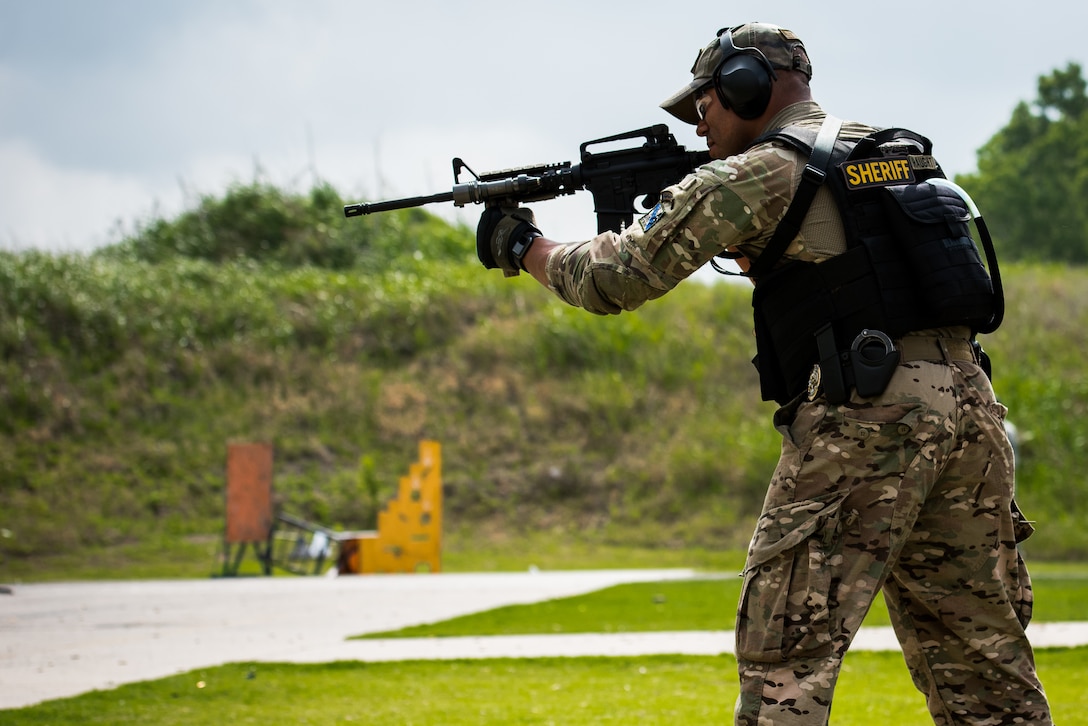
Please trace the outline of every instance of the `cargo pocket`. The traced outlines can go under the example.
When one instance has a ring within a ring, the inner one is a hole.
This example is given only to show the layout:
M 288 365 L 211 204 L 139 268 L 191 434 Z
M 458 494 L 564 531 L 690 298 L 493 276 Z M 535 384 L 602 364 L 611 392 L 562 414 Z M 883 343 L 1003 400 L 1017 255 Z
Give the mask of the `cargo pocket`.
M 809 500 L 787 504 L 767 511 L 759 520 L 749 553 L 740 601 L 736 637 L 736 653 L 739 658 L 756 662 L 777 662 L 798 657 L 822 657 L 832 650 L 829 603 L 832 568 L 828 561 L 840 547 L 842 523 L 842 504 L 847 492 L 837 492 Z
M 1029 572 L 1017 546 L 1016 557 L 1016 574 L 1014 609 L 1021 627 L 1026 628 L 1031 620 L 1033 612 L 1033 592 Z M 1015 540 L 1018 545 L 1035 533 L 1035 529 L 1031 522 L 1025 518 L 1014 499 L 1011 504 Z

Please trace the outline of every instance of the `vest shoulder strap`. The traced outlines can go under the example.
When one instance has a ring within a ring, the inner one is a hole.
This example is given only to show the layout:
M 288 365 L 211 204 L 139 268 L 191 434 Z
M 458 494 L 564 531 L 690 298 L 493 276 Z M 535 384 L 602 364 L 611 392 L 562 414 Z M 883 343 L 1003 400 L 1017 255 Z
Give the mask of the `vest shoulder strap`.
M 800 182 L 789 208 L 763 251 L 750 267 L 748 273 L 750 277 L 757 279 L 774 267 L 796 237 L 818 190 L 827 178 L 827 172 L 842 123 L 838 118 L 828 115 L 814 137 L 809 153 L 809 158 L 803 171 Z M 781 138 L 792 139 L 795 144 L 801 141 L 793 136 L 781 133 Z

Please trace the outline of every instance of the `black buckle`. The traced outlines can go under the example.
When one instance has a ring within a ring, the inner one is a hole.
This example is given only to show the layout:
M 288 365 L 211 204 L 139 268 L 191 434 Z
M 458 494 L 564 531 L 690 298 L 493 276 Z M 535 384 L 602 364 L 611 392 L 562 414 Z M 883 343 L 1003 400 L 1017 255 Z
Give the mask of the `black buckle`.
M 802 173 L 802 179 L 820 185 L 825 181 L 827 175 L 825 171 L 807 163 Z

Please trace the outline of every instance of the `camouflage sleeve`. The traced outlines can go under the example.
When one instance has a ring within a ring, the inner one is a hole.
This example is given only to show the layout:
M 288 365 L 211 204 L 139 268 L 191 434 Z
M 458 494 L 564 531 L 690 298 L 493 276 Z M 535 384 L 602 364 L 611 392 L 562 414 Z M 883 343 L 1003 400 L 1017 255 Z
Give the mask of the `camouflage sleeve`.
M 609 232 L 585 242 L 563 246 L 553 251 L 546 262 L 549 287 L 566 302 L 598 314 L 614 314 L 633 309 L 664 294 L 724 250 L 738 247 L 751 254 L 765 243 L 788 207 L 799 171 L 799 156 L 793 151 L 768 145 L 751 153 L 709 163 L 662 192 L 660 203 L 619 235 Z

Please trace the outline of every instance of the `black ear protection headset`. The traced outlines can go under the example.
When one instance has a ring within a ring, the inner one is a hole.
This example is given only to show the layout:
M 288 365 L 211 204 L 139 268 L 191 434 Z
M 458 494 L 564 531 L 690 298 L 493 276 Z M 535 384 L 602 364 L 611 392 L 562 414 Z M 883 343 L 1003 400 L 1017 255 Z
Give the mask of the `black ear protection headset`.
M 769 105 L 773 82 L 777 80 L 777 75 L 771 63 L 759 49 L 754 47 L 738 48 L 733 41 L 731 32 L 737 28 L 723 28 L 718 33 L 722 58 L 713 74 L 713 85 L 723 106 L 732 109 L 741 119 L 750 120 L 760 117 Z

